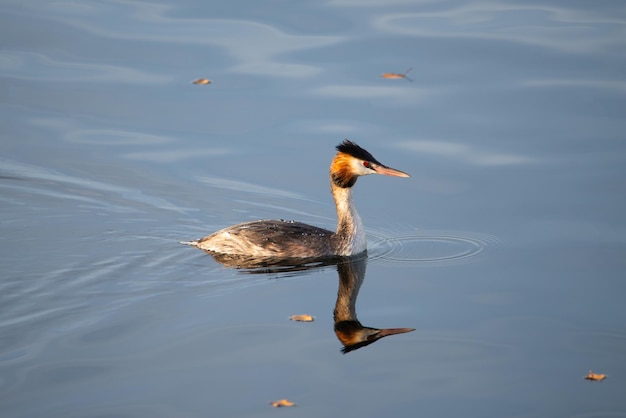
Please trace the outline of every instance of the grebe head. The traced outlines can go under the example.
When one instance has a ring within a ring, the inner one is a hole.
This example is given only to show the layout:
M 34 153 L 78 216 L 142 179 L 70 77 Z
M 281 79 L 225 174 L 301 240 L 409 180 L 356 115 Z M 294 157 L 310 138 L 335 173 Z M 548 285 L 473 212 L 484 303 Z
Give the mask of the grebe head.
M 351 187 L 355 184 L 358 177 L 371 174 L 380 174 L 389 176 L 404 177 L 411 177 L 407 173 L 391 168 L 381 163 L 370 153 L 353 142 L 347 139 L 336 147 L 338 152 L 333 160 L 330 170 L 332 180 L 335 185 L 342 188 L 347 188 Z
M 398 328 L 380 329 L 362 326 L 359 321 L 354 320 L 352 321 L 343 321 L 335 324 L 335 332 L 337 337 L 345 347 L 341 351 L 345 354 L 349 352 L 369 345 L 387 336 L 411 332 L 415 330 L 414 328 Z

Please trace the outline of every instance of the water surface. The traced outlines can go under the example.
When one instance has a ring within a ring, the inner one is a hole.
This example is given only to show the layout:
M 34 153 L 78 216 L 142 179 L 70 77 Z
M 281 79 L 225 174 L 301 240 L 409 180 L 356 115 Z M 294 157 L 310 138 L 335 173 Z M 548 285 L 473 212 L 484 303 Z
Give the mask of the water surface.
M 9 417 L 70 416 L 275 416 L 269 401 L 287 397 L 298 405 L 288 412 L 301 416 L 566 417 L 625 416 L 626 312 L 623 301 L 626 264 L 626 152 L 624 112 L 626 105 L 625 9 L 618 3 L 361 1 L 337 0 L 317 4 L 240 2 L 225 3 L 113 1 L 85 2 L 5 1 L 0 8 L 0 134 L 0 201 L 2 241 L 0 291 L 0 415 Z M 358 181 L 354 196 L 368 232 L 369 257 L 356 308 L 362 325 L 381 328 L 412 327 L 414 332 L 388 337 L 344 355 L 332 324 L 339 282 L 337 266 L 256 274 L 221 266 L 203 252 L 178 244 L 237 222 L 268 218 L 295 219 L 332 229 L 336 220 L 326 177 L 335 146 L 346 137 L 356 141 L 384 163 L 413 175 L 409 180 L 371 176 Z M 314 323 L 295 323 L 287 318 L 300 312 L 315 315 Z M 587 382 L 582 378 L 590 370 L 610 376 L 604 382 Z M 380 78 L 383 72 L 401 73 L 412 67 L 409 80 Z M 192 85 L 200 77 L 212 79 L 210 85 Z

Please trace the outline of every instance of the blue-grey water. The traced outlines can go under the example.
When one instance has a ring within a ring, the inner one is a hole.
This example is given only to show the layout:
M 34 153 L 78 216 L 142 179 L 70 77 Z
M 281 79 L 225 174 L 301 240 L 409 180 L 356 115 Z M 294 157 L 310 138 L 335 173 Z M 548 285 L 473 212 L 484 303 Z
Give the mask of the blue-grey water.
M 5 0 L 0 9 L 0 417 L 240 417 L 257 416 L 464 417 L 626 417 L 626 7 L 619 1 L 487 1 L 333 0 L 317 2 L 231 1 L 227 2 L 94 0 L 90 1 Z M 335 146 L 346 137 L 356 141 L 385 164 L 412 174 L 410 179 L 372 176 L 358 180 L 354 197 L 368 232 L 369 258 L 357 305 L 358 318 L 364 326 L 416 328 L 343 355 L 332 325 L 339 280 L 336 266 L 255 274 L 222 266 L 200 250 L 178 244 L 237 222 L 267 218 L 295 219 L 332 229 L 336 218 L 326 177 Z M 285 397 L 298 406 L 277 412 L 268 403 Z M 313 323 L 289 322 L 290 314 L 314 314 Z M 609 376 L 599 383 L 584 380 L 589 369 Z M 411 80 L 382 78 L 381 73 L 405 73 Z M 207 86 L 191 84 L 198 77 L 212 80 Z

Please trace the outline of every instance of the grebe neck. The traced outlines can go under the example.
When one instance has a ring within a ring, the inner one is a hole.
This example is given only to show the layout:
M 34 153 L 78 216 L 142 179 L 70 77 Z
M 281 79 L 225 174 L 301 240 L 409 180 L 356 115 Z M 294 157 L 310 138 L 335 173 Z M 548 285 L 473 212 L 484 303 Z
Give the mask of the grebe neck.
M 338 220 L 336 234 L 336 250 L 338 255 L 345 256 L 356 255 L 366 250 L 366 236 L 362 221 L 354 205 L 352 197 L 352 187 L 341 187 L 337 185 L 331 180 L 331 189 L 337 212 Z
M 366 258 L 354 260 L 350 262 L 339 263 L 337 266 L 339 277 L 339 284 L 337 298 L 335 308 L 333 312 L 334 320 L 335 324 L 345 321 L 354 321 L 358 322 L 356 311 L 356 303 L 360 287 L 365 278 L 366 264 Z

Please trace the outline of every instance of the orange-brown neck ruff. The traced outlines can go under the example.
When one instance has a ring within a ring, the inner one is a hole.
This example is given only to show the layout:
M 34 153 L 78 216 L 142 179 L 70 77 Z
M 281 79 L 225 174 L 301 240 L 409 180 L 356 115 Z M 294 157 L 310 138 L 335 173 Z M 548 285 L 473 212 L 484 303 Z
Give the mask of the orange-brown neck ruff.
M 354 157 L 340 151 L 334 158 L 330 168 L 330 176 L 334 185 L 341 188 L 350 188 L 356 183 L 358 176 L 353 173 L 352 164 Z

